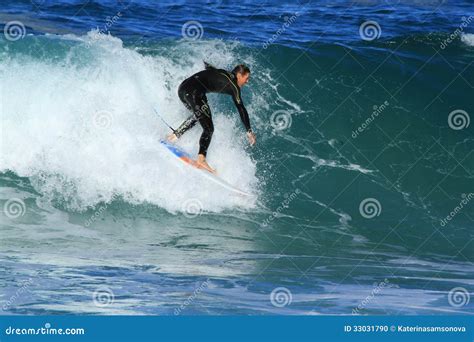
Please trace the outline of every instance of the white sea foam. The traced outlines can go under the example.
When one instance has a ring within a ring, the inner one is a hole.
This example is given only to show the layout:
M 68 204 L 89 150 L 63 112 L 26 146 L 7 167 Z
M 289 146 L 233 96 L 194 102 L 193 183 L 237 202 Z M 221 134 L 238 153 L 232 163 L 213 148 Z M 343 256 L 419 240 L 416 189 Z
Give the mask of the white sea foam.
M 3 93 L 2 123 L 3 141 L 0 171 L 11 170 L 21 176 L 29 177 L 36 189 L 46 197 L 59 198 L 70 209 L 81 210 L 118 195 L 133 203 L 150 202 L 172 212 L 185 210 L 183 203 L 190 198 L 196 199 L 203 210 L 216 211 L 237 206 L 249 208 L 256 203 L 229 194 L 180 163 L 159 144 L 159 139 L 167 133 L 167 128 L 161 123 L 151 108 L 156 108 L 170 124 L 176 126 L 189 114 L 179 100 L 176 93 L 180 81 L 203 68 L 202 60 L 207 60 L 226 67 L 239 60 L 237 55 L 222 42 L 201 42 L 193 46 L 184 42 L 154 56 L 145 56 L 132 49 L 124 47 L 120 39 L 91 32 L 85 37 L 64 37 L 72 46 L 63 61 L 39 59 L 33 56 L 6 58 L 1 61 Z M 212 106 L 216 129 L 208 156 L 210 164 L 217 168 L 221 177 L 245 191 L 256 193 L 258 185 L 255 164 L 246 152 L 237 113 L 225 113 Z M 201 130 L 199 124 L 182 138 L 180 145 L 191 152 L 197 152 L 197 144 Z
M 466 44 L 470 46 L 474 46 L 474 34 L 470 33 L 466 33 L 461 35 L 461 41 Z

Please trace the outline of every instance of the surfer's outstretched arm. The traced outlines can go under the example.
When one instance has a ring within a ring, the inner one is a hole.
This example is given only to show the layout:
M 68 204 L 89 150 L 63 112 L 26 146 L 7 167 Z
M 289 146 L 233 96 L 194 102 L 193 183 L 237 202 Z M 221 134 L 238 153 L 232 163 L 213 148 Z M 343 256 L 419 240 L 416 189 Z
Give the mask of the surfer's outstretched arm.
M 256 141 L 256 137 L 251 128 L 249 117 L 248 113 L 242 101 L 241 94 L 241 89 L 249 80 L 250 74 L 250 70 L 246 65 L 240 64 L 235 67 L 232 72 L 234 76 L 235 81 L 237 84 L 237 88 L 233 83 L 231 88 L 231 93 L 234 103 L 239 113 L 242 122 L 247 132 L 247 137 L 249 141 L 250 145 L 254 145 Z
M 248 113 L 245 107 L 242 102 L 240 95 L 240 91 L 239 90 L 237 96 L 233 95 L 232 98 L 233 96 L 234 103 L 240 115 L 241 120 L 247 132 L 247 135 L 250 145 L 254 145 L 256 141 L 255 135 L 252 130 L 251 127 Z

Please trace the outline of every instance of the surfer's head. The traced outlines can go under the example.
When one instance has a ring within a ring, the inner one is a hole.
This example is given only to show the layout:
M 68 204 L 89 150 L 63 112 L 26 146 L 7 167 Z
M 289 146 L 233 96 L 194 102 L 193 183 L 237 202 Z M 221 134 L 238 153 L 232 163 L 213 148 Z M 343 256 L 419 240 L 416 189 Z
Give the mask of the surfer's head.
M 250 75 L 250 68 L 243 64 L 238 64 L 232 71 L 232 72 L 236 77 L 237 83 L 239 87 L 241 87 L 247 83 L 249 79 Z

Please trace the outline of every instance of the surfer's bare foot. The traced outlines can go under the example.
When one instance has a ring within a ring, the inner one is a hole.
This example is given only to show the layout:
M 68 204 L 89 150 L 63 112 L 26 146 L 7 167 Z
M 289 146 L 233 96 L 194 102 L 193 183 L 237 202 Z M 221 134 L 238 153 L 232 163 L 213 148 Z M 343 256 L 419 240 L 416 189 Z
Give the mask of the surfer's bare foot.
M 197 167 L 205 169 L 210 172 L 216 174 L 216 170 L 210 167 L 206 160 L 205 156 L 203 154 L 199 154 L 196 163 Z
M 178 140 L 177 136 L 173 133 L 170 134 L 166 136 L 168 137 L 166 137 L 169 142 L 176 142 Z

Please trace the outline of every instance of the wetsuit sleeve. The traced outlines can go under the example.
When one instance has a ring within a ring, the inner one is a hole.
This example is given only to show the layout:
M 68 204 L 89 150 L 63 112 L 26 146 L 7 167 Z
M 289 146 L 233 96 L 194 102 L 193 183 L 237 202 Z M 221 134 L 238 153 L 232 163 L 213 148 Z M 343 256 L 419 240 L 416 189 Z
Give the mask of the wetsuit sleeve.
M 237 108 L 241 118 L 243 124 L 247 132 L 251 131 L 251 129 L 249 117 L 248 113 L 244 105 L 243 104 L 241 97 L 240 90 L 238 90 L 237 93 L 232 92 L 232 97 L 235 105 Z

